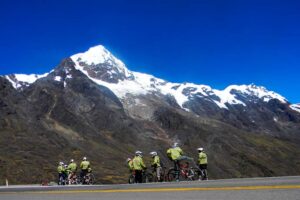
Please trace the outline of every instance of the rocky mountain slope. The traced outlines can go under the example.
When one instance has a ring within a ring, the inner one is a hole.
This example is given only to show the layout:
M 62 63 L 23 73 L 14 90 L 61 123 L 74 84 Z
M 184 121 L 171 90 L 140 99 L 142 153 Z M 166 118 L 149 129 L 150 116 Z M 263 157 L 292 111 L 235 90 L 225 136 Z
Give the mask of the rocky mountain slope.
M 31 183 L 55 179 L 57 162 L 61 160 L 68 161 L 71 157 L 78 161 L 85 155 L 91 160 L 95 174 L 99 182 L 106 183 L 125 182 L 128 174 L 125 163 L 126 158 L 133 155 L 135 150 L 142 150 L 148 163 L 148 152 L 157 150 L 166 164 L 172 164 L 166 159 L 165 151 L 175 141 L 180 143 L 186 154 L 195 158 L 198 153 L 194 150 L 201 145 L 205 148 L 209 156 L 209 172 L 211 178 L 292 175 L 300 174 L 300 114 L 299 104 L 292 105 L 282 96 L 263 87 L 253 85 L 232 85 L 222 90 L 217 90 L 205 85 L 198 85 L 191 83 L 172 83 L 147 74 L 130 71 L 123 62 L 114 57 L 107 49 L 100 45 L 66 59 L 50 72 L 43 75 L 27 75 L 15 74 L 0 77 L 0 161 L 0 180 L 7 178 L 14 183 Z

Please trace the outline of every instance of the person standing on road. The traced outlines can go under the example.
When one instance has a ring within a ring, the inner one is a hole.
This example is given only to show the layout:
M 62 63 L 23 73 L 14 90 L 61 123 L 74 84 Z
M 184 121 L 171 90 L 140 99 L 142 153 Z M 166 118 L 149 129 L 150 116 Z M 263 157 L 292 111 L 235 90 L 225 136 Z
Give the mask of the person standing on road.
M 179 182 L 179 168 L 180 170 L 179 162 L 180 158 L 183 154 L 183 152 L 181 148 L 179 147 L 178 143 L 174 143 L 172 147 L 167 150 L 167 156 L 168 156 L 170 160 L 172 160 L 174 164 L 174 168 L 176 177 L 175 176 L 177 182 L 178 180 Z
M 83 160 L 80 165 L 81 172 L 80 175 L 82 181 L 83 179 L 83 177 L 87 175 L 86 174 L 89 172 L 90 166 L 90 162 L 86 160 L 88 159 L 85 157 L 83 157 Z
M 74 161 L 74 159 L 71 159 L 70 162 L 69 166 L 68 164 L 68 169 L 70 173 L 69 174 L 68 178 L 69 182 L 69 184 L 73 184 L 71 182 L 73 181 L 71 181 L 76 174 L 77 169 L 77 165 Z
M 161 177 L 162 169 L 160 158 L 157 153 L 157 152 L 154 151 L 149 154 L 152 156 L 152 161 L 151 166 L 153 167 L 153 171 L 157 172 L 156 173 L 157 181 L 162 181 Z
M 204 151 L 204 148 L 201 147 L 197 149 L 199 154 L 198 162 L 200 171 L 201 171 L 202 176 L 202 180 L 208 180 L 207 170 L 207 166 L 208 162 L 207 159 L 207 155 Z
M 140 151 L 136 151 L 135 154 L 135 156 L 132 161 L 133 165 L 133 169 L 135 173 L 135 183 L 142 183 L 143 179 L 143 170 L 147 169 L 146 168 L 146 164 L 145 166 L 142 156 L 142 152 Z
M 65 174 L 64 163 L 63 162 L 59 162 L 59 166 L 57 167 L 58 175 L 58 183 L 59 185 L 64 183 L 61 182 L 61 179 L 64 180 L 65 180 L 66 176 L 65 178 Z

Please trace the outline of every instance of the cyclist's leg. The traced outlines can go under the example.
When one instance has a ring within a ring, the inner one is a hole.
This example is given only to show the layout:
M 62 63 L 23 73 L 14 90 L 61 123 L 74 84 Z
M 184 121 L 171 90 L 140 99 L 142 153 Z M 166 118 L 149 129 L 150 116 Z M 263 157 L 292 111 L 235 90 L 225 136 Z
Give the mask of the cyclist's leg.
M 172 161 L 174 162 L 175 176 L 177 182 L 179 180 L 179 176 L 180 170 L 179 172 L 180 168 L 179 165 L 179 161 L 177 160 Z
M 143 183 L 143 171 L 141 169 L 139 172 L 138 181 L 139 183 Z
M 199 167 L 199 174 L 200 172 L 199 176 L 199 180 L 203 180 L 204 175 L 203 172 L 202 165 L 199 164 L 198 169 Z
M 62 173 L 59 173 L 58 176 L 58 185 L 61 185 L 62 183 L 61 179 L 62 181 Z
M 80 179 L 83 180 L 83 170 L 81 170 L 80 175 Z
M 142 183 L 142 179 L 143 179 L 142 175 L 142 171 L 140 170 L 135 170 L 135 183 Z
M 85 184 L 85 179 L 87 172 L 87 170 L 82 170 L 81 173 L 81 179 L 83 184 Z
M 68 180 L 69 184 L 73 184 L 72 183 L 73 172 L 70 172 L 68 176 Z
M 206 163 L 203 167 L 204 169 L 203 170 L 204 176 L 204 180 L 208 180 L 207 168 L 207 164 Z
M 161 181 L 161 177 L 162 169 L 161 167 L 157 167 L 156 169 L 156 173 L 157 181 L 160 182 Z

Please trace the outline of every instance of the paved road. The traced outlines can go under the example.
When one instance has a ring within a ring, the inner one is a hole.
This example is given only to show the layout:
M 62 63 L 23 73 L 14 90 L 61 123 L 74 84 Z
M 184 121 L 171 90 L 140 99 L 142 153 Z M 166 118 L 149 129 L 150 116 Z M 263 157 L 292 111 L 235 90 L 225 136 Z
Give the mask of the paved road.
M 171 183 L 158 183 L 127 185 L 106 185 L 84 186 L 20 186 L 0 187 L 0 199 L 3 200 L 61 200 L 97 200 L 101 199 L 110 200 L 133 200 L 137 199 L 142 200 L 153 200 L 157 199 L 166 200 L 224 200 L 258 200 L 262 199 L 267 200 L 300 200 L 300 176 L 295 177 L 258 178 L 248 179 L 237 179 L 217 180 Z

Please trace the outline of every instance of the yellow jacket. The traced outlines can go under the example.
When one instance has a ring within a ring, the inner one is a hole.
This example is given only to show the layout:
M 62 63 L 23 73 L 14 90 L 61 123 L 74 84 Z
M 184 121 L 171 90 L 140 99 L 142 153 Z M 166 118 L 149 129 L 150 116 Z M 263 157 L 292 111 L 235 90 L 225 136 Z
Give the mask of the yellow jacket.
M 90 166 L 90 162 L 88 161 L 82 161 L 80 165 L 80 168 L 83 170 L 87 170 Z
M 134 169 L 133 166 L 133 161 L 131 160 L 129 161 L 128 162 L 128 166 L 129 170 L 133 170 Z
M 132 161 L 133 163 L 133 169 L 136 170 L 142 170 L 146 168 L 145 164 L 144 163 L 142 157 L 139 156 L 135 156 Z
M 198 162 L 200 164 L 207 164 L 208 162 L 207 161 L 207 157 L 206 153 L 204 153 L 203 151 L 199 153 L 199 157 Z
M 167 150 L 167 153 L 168 157 L 172 159 L 173 161 L 176 160 L 183 155 L 183 152 L 181 148 L 179 147 L 174 147 L 176 148 L 171 148 Z
M 160 167 L 161 166 L 160 161 L 160 159 L 158 155 L 154 156 L 154 157 L 152 161 L 151 165 L 155 167 Z

